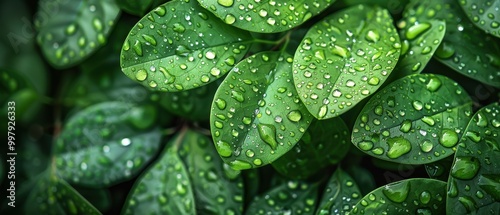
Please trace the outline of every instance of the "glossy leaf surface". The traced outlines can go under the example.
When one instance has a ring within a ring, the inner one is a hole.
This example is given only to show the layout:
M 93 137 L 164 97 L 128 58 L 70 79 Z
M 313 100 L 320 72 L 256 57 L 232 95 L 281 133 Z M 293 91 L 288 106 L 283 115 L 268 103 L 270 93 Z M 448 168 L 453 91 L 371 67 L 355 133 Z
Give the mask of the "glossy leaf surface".
M 187 1 L 179 0 L 173 0 L 162 5 L 150 12 L 133 27 L 123 45 L 121 56 L 121 67 L 124 73 L 130 78 L 137 81 L 150 89 L 155 90 L 174 92 L 198 87 L 209 83 L 219 78 L 225 74 L 238 62 L 242 59 L 250 47 L 252 39 L 248 32 L 240 30 L 234 27 L 228 26 L 212 14 L 204 9 L 194 0 Z
M 129 103 L 119 102 L 106 102 L 91 106 L 77 113 L 67 121 L 60 135 L 56 141 L 54 150 L 56 166 L 59 174 L 65 179 L 76 184 L 97 187 L 109 186 L 130 178 L 139 172 L 155 155 L 160 145 L 161 131 L 157 128 L 151 128 L 156 119 L 156 111 L 149 106 L 137 106 Z
M 300 139 L 312 121 L 312 117 L 300 101 L 294 87 L 291 71 L 292 56 L 286 55 L 282 56 L 279 52 L 264 52 L 252 56 L 239 63 L 228 75 L 217 91 L 212 105 L 210 122 L 212 135 L 216 148 L 223 160 L 235 169 L 247 169 L 269 164 L 290 150 Z
M 303 23 L 324 10 L 330 6 L 336 0 L 319 0 L 312 2 L 304 0 L 265 0 L 259 1 L 225 0 L 219 0 L 215 1 L 209 0 L 198 0 L 202 6 L 217 16 L 227 24 L 249 31 L 266 33 L 281 32 L 291 29 Z
M 500 37 L 500 0 L 473 0 L 475 1 L 467 0 L 460 0 L 458 1 L 462 8 L 465 13 L 468 17 L 475 25 L 493 36 Z
M 167 1 L 168 0 L 116 0 L 117 3 L 121 9 L 128 13 L 138 16 L 142 16 L 153 8 Z
M 288 152 L 272 163 L 274 169 L 283 175 L 295 179 L 305 179 L 319 172 L 327 166 L 339 163 L 344 157 L 351 146 L 349 138 L 350 131 L 340 117 L 336 117 L 331 119 L 318 121 L 318 120 L 313 121 L 308 129 L 304 134 L 299 142 Z
M 322 196 L 317 210 L 315 215 L 336 215 L 345 214 L 351 211 L 351 210 L 361 198 L 361 193 L 355 181 L 351 177 L 351 176 L 344 171 L 339 167 L 330 178 L 327 183 L 327 185 Z
M 38 16 L 34 23 L 38 30 L 37 40 L 46 59 L 56 68 L 67 68 L 76 65 L 93 53 L 107 42 L 107 37 L 111 30 L 119 14 L 120 10 L 114 0 L 76 0 L 72 1 L 58 0 L 54 1 L 48 0 L 41 0 L 39 4 L 38 14 L 45 14 Z
M 472 102 L 470 98 L 460 85 L 445 76 L 430 74 L 418 74 L 405 77 L 393 82 L 374 95 L 368 102 L 358 116 L 353 129 L 352 142 L 362 151 L 372 156 L 389 161 L 406 164 L 423 164 L 442 159 L 453 154 L 457 144 L 471 116 Z
M 448 196 L 446 209 L 449 214 L 468 214 L 479 213 L 482 208 L 489 207 L 500 202 L 500 117 L 500 105 L 496 102 L 481 109 L 475 114 L 465 130 L 465 134 L 458 145 L 448 182 Z M 499 213 L 498 209 L 495 213 Z
M 445 182 L 432 179 L 420 178 L 413 178 L 391 183 L 374 190 L 365 196 L 355 205 L 350 214 L 425 214 L 445 214 L 445 206 L 446 184 Z
M 360 101 L 376 91 L 381 85 L 394 68 L 399 58 L 401 46 L 397 32 L 392 23 L 392 19 L 387 10 L 376 7 L 358 5 L 337 12 L 329 16 L 312 26 L 299 46 L 295 54 L 293 66 L 293 74 L 295 85 L 301 99 L 311 114 L 318 119 L 332 118 L 341 114 L 350 109 Z

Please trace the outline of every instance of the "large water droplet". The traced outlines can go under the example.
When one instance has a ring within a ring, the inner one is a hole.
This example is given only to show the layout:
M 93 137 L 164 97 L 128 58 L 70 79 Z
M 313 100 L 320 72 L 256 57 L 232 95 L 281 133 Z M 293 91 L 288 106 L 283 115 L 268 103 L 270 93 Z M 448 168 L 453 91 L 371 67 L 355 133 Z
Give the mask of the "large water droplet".
M 387 152 L 387 156 L 392 159 L 395 159 L 411 151 L 412 146 L 411 145 L 410 141 L 402 137 L 396 137 L 392 138 L 388 138 L 387 142 L 389 146 L 389 150 Z
M 240 92 L 234 90 L 232 91 L 231 92 L 231 97 L 235 99 L 236 101 L 240 102 L 244 102 L 245 99 L 244 98 L 243 94 Z
M 396 182 L 396 183 L 389 185 L 385 185 L 383 190 L 382 191 L 385 196 L 392 201 L 397 203 L 401 203 L 405 201 L 409 193 L 410 189 L 410 183 L 400 182 Z
M 380 35 L 376 32 L 372 30 L 369 30 L 365 36 L 365 39 L 368 41 L 372 42 L 376 42 L 380 39 Z
M 142 81 L 146 80 L 146 79 L 148 75 L 147 71 L 143 69 L 141 69 L 137 71 L 135 75 L 135 77 L 138 81 Z
M 320 119 L 325 117 L 327 113 L 328 109 L 329 108 L 325 105 L 324 105 L 322 106 L 321 106 L 319 111 L 318 114 L 318 118 Z
M 409 132 L 412 126 L 412 122 L 409 120 L 404 120 L 402 124 L 401 123 L 400 131 L 404 132 L 405 133 Z
M 260 124 L 257 125 L 257 128 L 260 138 L 266 143 L 273 149 L 277 149 L 276 148 L 278 144 L 275 138 L 276 134 L 276 129 L 274 125 L 260 123 Z
M 454 164 L 451 170 L 451 175 L 456 178 L 464 180 L 466 180 L 474 178 L 478 172 L 480 168 L 480 164 L 478 160 L 474 157 L 456 156 Z
M 217 107 L 221 110 L 224 110 L 226 107 L 226 101 L 222 99 L 219 98 L 215 100 L 215 103 Z
M 295 122 L 301 121 L 300 120 L 302 116 L 301 112 L 296 110 L 292 111 L 290 111 L 287 115 L 287 117 L 290 121 Z
M 458 142 L 458 134 L 454 131 L 450 129 L 443 129 L 441 133 L 441 135 L 439 139 L 440 144 L 444 146 L 449 148 L 455 146 Z
M 225 7 L 229 7 L 233 5 L 234 1 L 232 0 L 217 0 L 218 4 L 223 6 Z
M 184 33 L 185 31 L 186 30 L 184 25 L 180 23 L 174 23 L 173 26 L 173 30 L 178 33 Z
M 237 160 L 235 160 L 230 162 L 230 165 L 233 169 L 238 170 L 250 169 L 252 166 L 251 164 L 245 161 Z
M 435 55 L 440 58 L 445 59 L 452 57 L 455 53 L 455 49 L 450 45 L 444 42 L 442 42 L 438 48 L 436 50 Z
M 222 141 L 217 141 L 215 145 L 216 148 L 219 154 L 223 157 L 230 157 L 232 153 L 231 147 L 229 143 Z
M 430 202 L 431 198 L 431 194 L 429 192 L 425 191 L 424 191 L 420 194 L 419 198 L 420 202 L 422 202 L 424 204 L 428 204 Z
M 407 32 L 406 33 L 406 38 L 410 40 L 414 39 L 415 38 L 427 30 L 432 26 L 428 23 L 422 22 L 424 23 L 419 23 L 408 28 Z
M 441 80 L 436 77 L 431 77 L 429 81 L 426 86 L 427 90 L 432 91 L 430 92 L 434 92 L 438 90 L 441 86 L 442 85 Z

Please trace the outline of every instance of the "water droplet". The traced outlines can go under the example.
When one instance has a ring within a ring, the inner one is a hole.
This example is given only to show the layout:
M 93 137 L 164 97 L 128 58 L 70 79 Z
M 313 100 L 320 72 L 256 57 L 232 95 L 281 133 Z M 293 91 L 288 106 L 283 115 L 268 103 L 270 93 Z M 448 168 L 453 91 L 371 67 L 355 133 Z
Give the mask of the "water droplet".
M 232 0 L 217 0 L 218 4 L 223 6 L 226 7 L 231 7 L 233 5 L 234 1 Z
M 237 101 L 240 102 L 244 102 L 245 99 L 244 98 L 243 94 L 237 91 L 233 90 L 231 92 L 231 97 Z
M 218 140 L 215 145 L 218 152 L 222 157 L 230 157 L 232 153 L 231 147 L 229 143 L 222 141 Z
M 380 35 L 376 32 L 372 30 L 369 30 L 366 35 L 365 38 L 368 41 L 372 42 L 376 42 L 380 39 Z
M 372 142 L 368 141 L 363 141 L 359 143 L 358 142 L 358 147 L 362 150 L 367 151 L 371 150 L 373 147 L 374 146 Z
M 154 8 L 154 13 L 155 13 L 159 16 L 163 17 L 166 13 L 166 9 L 162 6 L 157 7 L 155 10 Z
M 138 81 L 142 81 L 146 80 L 146 79 L 148 75 L 147 71 L 143 69 L 141 69 L 137 71 L 135 75 L 135 77 Z
M 389 185 L 385 185 L 382 191 L 385 196 L 392 201 L 397 203 L 401 203 L 405 201 L 409 193 L 410 189 L 410 183 L 404 182 L 398 182 Z
M 424 204 L 428 204 L 430 202 L 431 198 L 431 194 L 429 192 L 425 191 L 424 191 L 420 194 L 419 198 L 420 202 L 422 202 Z
M 372 77 L 368 80 L 368 84 L 375 86 L 379 84 L 380 81 L 378 77 Z
M 206 58 L 211 60 L 215 58 L 216 57 L 216 53 L 212 51 L 207 51 L 205 54 L 205 56 Z
M 65 33 L 68 35 L 73 35 L 76 31 L 76 26 L 75 24 L 71 24 L 66 28 Z
M 94 18 L 92 23 L 94 28 L 98 31 L 102 31 L 103 30 L 103 26 L 101 21 L 97 18 Z
M 142 37 L 145 41 L 154 46 L 158 45 L 157 44 L 157 43 L 156 39 L 152 36 L 151 35 L 143 34 Z
M 343 58 L 345 58 L 349 56 L 349 52 L 348 49 L 345 48 L 337 45 L 334 45 L 334 48 L 332 49 L 332 53 L 339 56 Z
M 233 24 L 236 20 L 236 18 L 231 14 L 227 14 L 224 20 L 225 22 L 225 23 L 229 24 Z
M 257 125 L 257 128 L 260 138 L 270 146 L 273 150 L 276 149 L 276 148 L 278 144 L 275 138 L 276 134 L 276 129 L 273 125 L 260 123 L 260 124 Z
M 433 126 L 434 126 L 435 122 L 433 118 L 428 116 L 424 116 L 421 120 L 428 125 Z
M 411 145 L 410 141 L 402 137 L 396 137 L 392 138 L 388 138 L 387 142 L 389 146 L 389 150 L 387 152 L 387 156 L 392 159 L 395 159 L 411 151 L 412 146 Z
M 433 148 L 433 143 L 427 140 L 425 140 L 420 146 L 421 150 L 424 152 L 430 152 Z
M 180 23 L 174 23 L 173 26 L 173 30 L 178 33 L 184 33 L 185 31 L 186 30 L 184 25 Z
M 131 140 L 128 138 L 123 138 L 120 143 L 121 143 L 122 146 L 129 146 L 131 144 Z
M 328 109 L 329 108 L 325 105 L 324 105 L 320 107 L 320 109 L 318 113 L 318 119 L 324 118 L 326 116 Z
M 465 135 L 465 136 L 469 138 L 474 142 L 479 143 L 481 140 L 482 139 L 479 133 L 472 131 L 467 131 Z
M 444 146 L 449 148 L 455 146 L 458 142 L 458 134 L 454 131 L 450 129 L 443 129 L 441 133 L 441 135 L 439 139 L 440 144 Z
M 486 127 L 488 124 L 487 118 L 485 117 L 483 113 L 479 112 L 477 115 L 476 120 L 476 125 L 480 127 Z
M 287 117 L 290 121 L 295 122 L 299 122 L 301 119 L 302 115 L 300 111 L 294 110 L 295 111 L 290 111 L 287 115 Z
M 215 103 L 217 107 L 221 110 L 224 110 L 226 107 L 226 101 L 222 99 L 219 98 L 215 100 Z
M 431 77 L 429 81 L 426 86 L 427 90 L 432 91 L 430 92 L 434 92 L 438 90 L 441 86 L 442 85 L 441 80 L 436 77 Z
M 400 131 L 404 132 L 405 133 L 409 132 L 412 126 L 412 122 L 409 120 L 404 120 L 402 124 L 401 123 Z
M 478 160 L 477 159 L 473 157 L 457 156 L 455 159 L 453 166 L 451 170 L 451 175 L 456 178 L 464 180 L 468 180 L 474 178 L 478 172 L 480 168 L 480 164 Z
M 445 59 L 452 57 L 455 53 L 455 49 L 450 45 L 444 42 L 443 41 L 437 49 L 435 53 L 436 56 L 440 58 Z
M 416 100 L 414 101 L 413 101 L 412 105 L 414 109 L 419 111 L 422 110 L 423 106 L 422 102 L 417 100 Z
M 143 56 L 143 54 L 142 43 L 140 41 L 136 40 L 133 46 L 133 48 L 135 52 L 138 56 Z
M 407 39 L 411 40 L 415 38 L 427 30 L 432 26 L 428 23 L 422 22 L 424 23 L 419 23 L 408 28 L 408 29 L 405 36 L 406 36 Z
M 238 170 L 250 169 L 252 166 L 251 164 L 245 161 L 237 160 L 235 160 L 230 162 L 230 165 L 233 169 Z

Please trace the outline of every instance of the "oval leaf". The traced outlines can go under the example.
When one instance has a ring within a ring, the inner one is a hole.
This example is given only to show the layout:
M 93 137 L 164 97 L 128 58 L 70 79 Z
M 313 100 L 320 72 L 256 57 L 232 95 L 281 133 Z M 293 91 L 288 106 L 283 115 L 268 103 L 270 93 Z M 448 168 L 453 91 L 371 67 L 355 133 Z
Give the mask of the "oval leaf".
M 500 18 L 499 14 L 500 6 L 500 0 L 475 0 L 473 1 L 461 0 L 457 2 L 459 2 L 463 10 L 470 20 L 478 27 L 488 33 L 492 35 L 500 38 Z
M 212 105 L 210 122 L 213 139 L 218 152 L 225 162 L 229 164 L 235 169 L 247 169 L 269 164 L 287 152 L 299 141 L 311 122 L 312 118 L 300 101 L 293 85 L 291 70 L 292 57 L 287 55 L 283 56 L 278 52 L 264 52 L 252 56 L 239 63 L 228 75 L 217 91 Z
M 345 214 L 351 211 L 351 210 L 361 198 L 361 193 L 357 185 L 350 175 L 345 172 L 340 168 L 338 168 L 331 177 L 327 183 L 326 188 L 323 194 L 316 212 L 316 215 L 325 215 L 329 214 L 333 215 L 338 214 Z
M 500 106 L 497 102 L 484 107 L 475 114 L 465 130 L 465 134 L 462 138 L 457 149 L 452 167 L 450 171 L 450 176 L 448 182 L 448 187 L 447 212 L 451 214 L 473 214 L 482 208 L 494 203 L 498 204 L 500 200 Z
M 85 0 L 67 1 L 59 0 L 55 1 L 51 0 L 41 0 L 37 14 L 45 14 L 38 17 L 35 21 L 35 25 L 38 29 L 37 40 L 46 59 L 56 68 L 67 68 L 75 65 L 89 56 L 106 43 L 106 39 L 119 15 L 120 9 L 114 0 Z
M 446 184 L 445 182 L 432 179 L 418 178 L 408 179 L 388 184 L 382 187 L 380 187 L 366 195 L 355 205 L 350 214 L 446 214 L 445 206 Z
M 463 88 L 449 78 L 440 75 L 426 74 L 417 74 L 408 76 L 393 82 L 377 93 L 371 98 L 360 113 L 353 128 L 352 139 L 353 144 L 365 153 L 384 160 L 406 164 L 423 164 L 442 159 L 453 154 L 461 135 L 471 117 L 472 101 Z
M 150 89 L 155 90 L 175 92 L 202 86 L 219 78 L 228 72 L 236 63 L 242 59 L 250 47 L 252 38 L 248 32 L 226 25 L 212 14 L 199 6 L 196 0 L 174 0 L 156 8 L 145 16 L 133 27 L 123 45 L 121 56 L 121 66 L 124 73 L 130 78 L 139 82 Z
M 281 174 L 294 179 L 305 179 L 313 175 L 328 166 L 339 163 L 347 153 L 351 145 L 350 143 L 349 136 L 350 132 L 343 120 L 339 117 L 320 121 L 316 120 L 312 122 L 310 126 L 299 142 L 288 152 L 272 163 L 273 168 Z
M 58 174 L 72 183 L 95 187 L 109 186 L 130 178 L 142 170 L 157 152 L 160 145 L 161 132 L 158 128 L 145 129 L 154 124 L 156 117 L 156 109 L 152 109 L 147 106 L 135 106 L 131 104 L 122 102 L 107 102 L 91 106 L 79 112 L 70 118 L 64 126 L 62 131 L 55 144 L 54 155 Z
M 228 0 L 219 0 L 215 1 L 209 0 L 198 0 L 201 5 L 214 14 L 226 23 L 245 30 L 256 32 L 269 33 L 286 31 L 300 25 L 314 16 L 318 14 L 330 6 L 336 0 L 321 0 L 310 2 L 303 0 L 279 0 L 249 1 L 248 4 L 241 4 L 240 1 Z
M 401 46 L 397 32 L 392 23 L 392 19 L 387 10 L 376 7 L 358 5 L 332 14 L 316 24 L 310 29 L 301 43 L 295 54 L 293 68 L 293 74 L 295 85 L 301 99 L 311 114 L 318 119 L 332 118 L 346 112 L 360 101 L 376 91 L 386 79 L 398 61 Z

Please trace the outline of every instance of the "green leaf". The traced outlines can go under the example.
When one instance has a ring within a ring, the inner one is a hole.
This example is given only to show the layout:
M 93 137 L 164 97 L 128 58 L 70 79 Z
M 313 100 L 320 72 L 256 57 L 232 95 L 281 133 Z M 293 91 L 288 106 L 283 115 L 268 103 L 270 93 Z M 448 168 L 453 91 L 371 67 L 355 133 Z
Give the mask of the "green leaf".
M 458 4 L 458 0 L 412 0 L 408 5 L 404 16 L 415 16 L 420 22 L 427 22 L 433 20 L 440 19 L 446 21 L 446 32 L 443 41 L 436 51 L 434 56 L 445 65 L 466 76 L 492 86 L 500 87 L 500 47 L 497 39 L 478 29 L 470 22 Z
M 430 74 L 418 74 L 408 76 L 393 82 L 374 95 L 368 102 L 358 116 L 353 129 L 352 138 L 352 143 L 362 151 L 370 155 L 385 160 L 405 164 L 424 164 L 439 160 L 453 154 L 457 144 L 471 116 L 472 102 L 470 98 L 460 85 L 445 76 Z
M 500 202 L 500 117 L 500 105 L 497 103 L 493 103 L 482 108 L 475 114 L 465 130 L 465 134 L 460 141 L 456 151 L 448 182 L 447 212 L 451 214 L 473 214 L 478 212 L 482 207 L 487 207 L 491 204 Z
M 117 4 L 119 5 L 122 10 L 130 14 L 138 16 L 142 16 L 149 11 L 154 8 L 167 1 L 168 0 L 116 0 Z
M 343 120 L 339 116 L 331 119 L 319 121 L 317 120 L 313 121 L 308 129 L 304 134 L 299 142 L 288 152 L 272 163 L 275 170 L 289 178 L 298 179 L 305 179 L 313 175 L 328 166 L 339 163 L 347 153 L 351 145 L 349 138 L 350 132 Z
M 310 215 L 314 214 L 314 210 L 317 203 L 317 196 L 318 190 L 317 185 L 298 181 L 288 181 L 288 182 L 273 188 L 273 189 L 266 192 L 261 196 L 255 198 L 250 204 L 245 214 L 247 215 L 264 214 L 295 214 Z
M 111 197 L 109 190 L 105 189 L 97 189 L 83 188 L 75 187 L 76 191 L 86 199 L 96 208 L 103 213 L 107 213 L 112 206 Z
M 310 2 L 303 0 L 295 0 L 291 1 L 285 0 L 280 0 L 248 1 L 248 3 L 231 0 L 219 0 L 215 1 L 209 0 L 197 0 L 201 5 L 222 20 L 227 24 L 246 30 L 255 32 L 270 33 L 286 31 L 300 25 L 308 20 L 312 17 L 317 15 L 330 6 L 336 0 L 321 0 Z
M 420 178 L 413 178 L 391 183 L 378 188 L 362 198 L 355 206 L 352 210 L 350 214 L 445 214 L 445 206 L 446 184 L 445 182 L 432 179 Z
M 430 178 L 431 178 L 444 181 L 448 181 L 448 178 L 449 174 L 453 161 L 453 156 L 449 156 L 444 159 L 439 160 L 428 164 L 425 164 L 425 169 Z
M 150 89 L 171 92 L 186 90 L 207 84 L 219 78 L 225 74 L 238 62 L 243 58 L 250 47 L 253 40 L 248 32 L 226 25 L 212 14 L 199 6 L 195 0 L 173 0 L 156 8 L 145 16 L 133 27 L 123 45 L 121 56 L 121 68 L 128 77 L 139 82 Z
M 112 185 L 131 178 L 144 168 L 157 152 L 160 145 L 161 132 L 157 127 L 150 128 L 156 118 L 156 110 L 145 106 L 136 106 L 132 104 L 121 102 L 106 102 L 91 106 L 79 112 L 70 118 L 64 126 L 59 138 L 56 140 L 54 149 L 55 159 L 58 174 L 72 183 L 95 187 L 103 187 Z M 139 112 L 145 114 L 135 114 Z
M 441 43 L 445 35 L 446 26 L 446 22 L 439 20 L 432 20 L 424 22 L 419 22 L 416 17 L 414 17 L 407 15 L 405 19 L 399 22 L 398 26 L 400 29 L 399 33 L 402 43 L 402 49 L 400 59 L 396 67 L 396 72 L 394 73 L 399 78 L 412 74 L 418 74 L 423 70 L 434 54 L 436 50 Z
M 196 203 L 196 210 L 198 214 L 213 214 L 215 215 L 223 213 L 228 214 L 242 214 L 243 208 L 243 180 L 240 174 L 234 175 L 226 175 L 223 167 L 224 163 L 220 158 L 211 140 L 204 135 L 191 131 L 187 131 L 184 138 L 181 146 L 179 150 L 179 154 L 184 163 L 189 174 L 193 189 Z
M 212 105 L 210 122 L 212 135 L 216 148 L 223 160 L 237 170 L 253 168 L 268 164 L 272 162 L 290 150 L 300 139 L 312 121 L 312 117 L 300 101 L 293 85 L 291 70 L 292 57 L 288 55 L 282 55 L 278 52 L 264 52 L 252 56 L 239 63 L 227 76 L 217 91 Z
M 363 185 L 359 187 L 361 194 L 365 195 L 367 194 L 376 188 L 376 184 L 375 179 L 373 175 L 369 170 L 358 165 L 353 165 L 355 166 L 351 166 L 345 170 L 354 180 L 356 184 Z
M 500 18 L 499 14 L 500 6 L 500 0 L 476 0 L 472 1 L 462 0 L 458 1 L 462 8 L 465 13 L 472 22 L 478 27 L 488 33 L 496 37 L 500 37 Z
M 339 3 L 332 6 L 335 8 L 351 6 L 359 4 L 378 5 L 387 9 L 388 9 L 391 14 L 400 14 L 401 12 L 409 1 L 410 0 L 399 0 L 395 1 L 379 0 L 343 0 L 336 2 Z
M 295 85 L 301 99 L 311 114 L 318 119 L 332 118 L 346 112 L 360 101 L 376 91 L 386 79 L 398 61 L 401 46 L 397 32 L 392 23 L 392 19 L 387 10 L 376 7 L 358 5 L 332 14 L 314 25 L 305 36 L 295 54 L 293 66 L 293 74 Z
M 71 1 L 56 0 L 58 1 L 46 0 L 41 0 L 37 14 L 44 14 L 45 16 L 40 15 L 35 21 L 35 25 L 38 30 L 37 40 L 46 59 L 56 68 L 67 68 L 76 65 L 89 56 L 106 43 L 108 35 L 118 17 L 120 10 L 114 0 L 91 0 L 85 1 L 81 0 Z
M 351 177 L 351 176 L 344 171 L 339 167 L 330 178 L 327 183 L 325 190 L 323 194 L 316 212 L 316 215 L 325 215 L 329 214 L 333 215 L 338 214 L 345 214 L 351 210 L 361 198 L 361 194 L 360 190 L 355 182 Z
M 178 154 L 177 147 L 184 142 L 186 133 L 184 131 L 172 139 L 156 163 L 143 173 L 135 183 L 125 203 L 122 214 L 142 214 L 146 212 L 161 214 L 172 214 L 195 215 L 195 200 L 191 183 L 187 170 Z
M 49 172 L 45 172 L 31 192 L 26 202 L 31 206 L 25 208 L 26 214 L 102 214 L 66 182 Z

